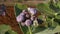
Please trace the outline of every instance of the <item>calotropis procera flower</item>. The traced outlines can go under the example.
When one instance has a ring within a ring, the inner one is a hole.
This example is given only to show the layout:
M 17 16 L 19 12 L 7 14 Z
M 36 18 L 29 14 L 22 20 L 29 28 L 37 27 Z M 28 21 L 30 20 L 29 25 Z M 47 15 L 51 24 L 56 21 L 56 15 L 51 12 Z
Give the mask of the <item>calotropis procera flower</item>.
M 30 8 L 29 6 L 28 11 L 32 14 L 30 15 L 35 15 L 37 12 L 36 8 Z
M 30 26 L 32 22 L 30 19 L 27 19 L 25 22 L 26 27 L 27 26 Z
M 17 21 L 18 22 L 22 22 L 24 19 L 25 14 L 23 13 L 21 13 L 16 17 Z

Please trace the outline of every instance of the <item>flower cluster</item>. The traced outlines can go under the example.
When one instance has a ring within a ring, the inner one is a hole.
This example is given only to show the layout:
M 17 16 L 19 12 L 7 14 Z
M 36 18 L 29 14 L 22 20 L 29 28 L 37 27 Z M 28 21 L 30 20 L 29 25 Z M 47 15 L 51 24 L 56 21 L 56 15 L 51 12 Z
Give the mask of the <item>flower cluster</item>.
M 32 24 L 36 25 L 37 24 L 38 25 L 39 20 L 37 16 L 34 15 L 38 13 L 37 12 L 35 8 L 28 8 L 28 10 L 24 10 L 19 14 L 21 15 L 17 16 L 17 21 L 21 23 L 22 26 L 27 25 L 25 26 L 30 26 Z

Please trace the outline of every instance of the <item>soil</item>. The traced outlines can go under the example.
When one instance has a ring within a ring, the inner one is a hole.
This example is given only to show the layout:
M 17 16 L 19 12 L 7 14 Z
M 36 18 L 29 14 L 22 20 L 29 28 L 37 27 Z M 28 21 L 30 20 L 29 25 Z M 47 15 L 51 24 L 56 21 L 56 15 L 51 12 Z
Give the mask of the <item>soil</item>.
M 6 15 L 5 16 L 1 16 L 0 14 L 0 25 L 3 24 L 9 25 L 13 28 L 11 29 L 15 31 L 19 34 L 23 34 L 16 20 L 15 14 L 14 11 L 14 6 L 6 6 Z

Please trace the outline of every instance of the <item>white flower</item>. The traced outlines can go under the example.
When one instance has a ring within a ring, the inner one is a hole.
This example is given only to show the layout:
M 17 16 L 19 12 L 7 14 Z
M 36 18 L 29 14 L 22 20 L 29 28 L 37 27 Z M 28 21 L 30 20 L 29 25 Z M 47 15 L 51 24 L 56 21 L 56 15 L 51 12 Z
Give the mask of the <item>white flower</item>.
M 37 27 L 39 25 L 37 20 L 34 20 L 33 23 L 34 26 Z

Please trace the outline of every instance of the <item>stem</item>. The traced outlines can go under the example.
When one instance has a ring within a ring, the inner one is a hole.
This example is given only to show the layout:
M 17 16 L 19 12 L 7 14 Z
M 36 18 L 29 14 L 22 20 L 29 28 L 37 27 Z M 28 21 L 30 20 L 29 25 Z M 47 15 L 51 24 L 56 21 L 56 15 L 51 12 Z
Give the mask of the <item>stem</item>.
M 43 15 L 43 19 L 45 23 L 45 27 L 47 27 L 48 28 L 47 17 L 44 13 Z
M 54 18 L 52 18 L 52 25 L 53 27 L 53 22 Z
M 32 34 L 32 32 L 30 26 L 28 26 L 29 32 L 31 34 Z
M 21 23 L 18 23 L 21 30 L 23 34 L 24 34 L 24 33 L 21 27 Z

